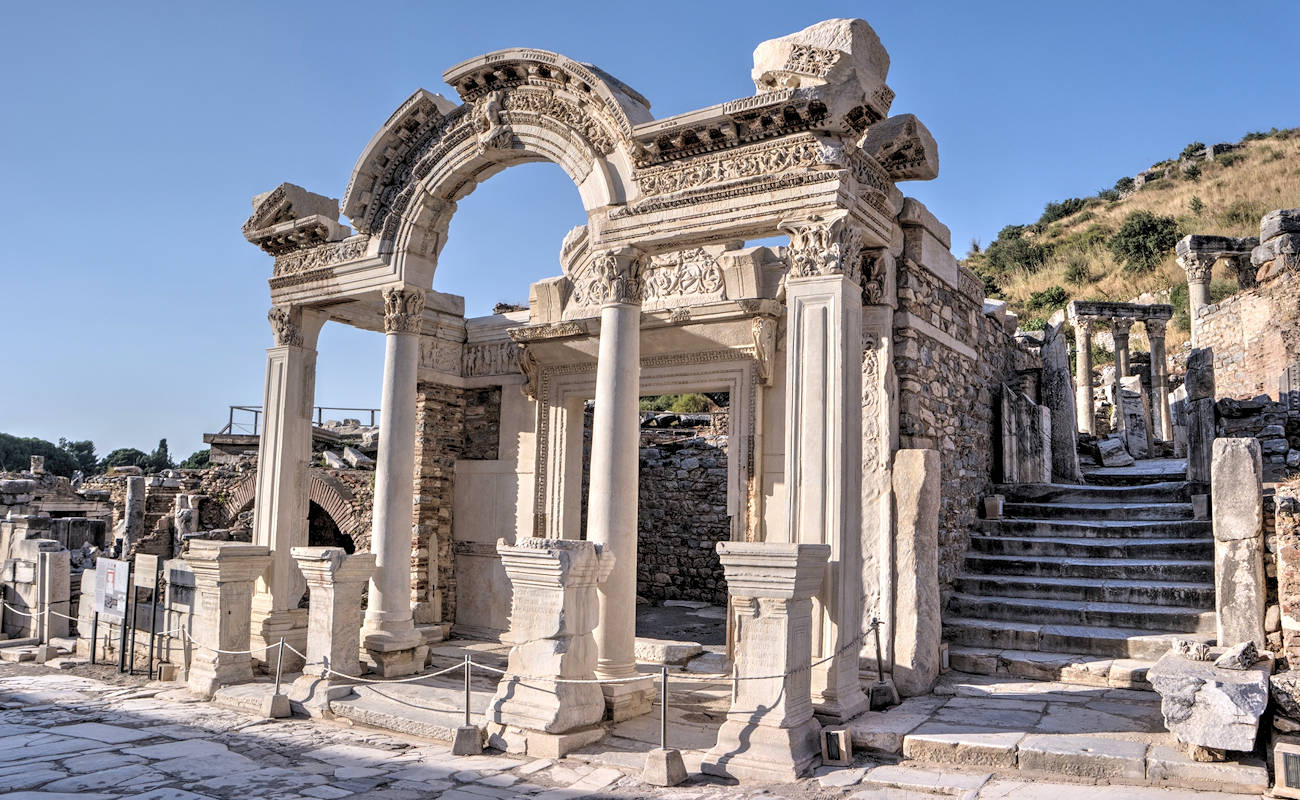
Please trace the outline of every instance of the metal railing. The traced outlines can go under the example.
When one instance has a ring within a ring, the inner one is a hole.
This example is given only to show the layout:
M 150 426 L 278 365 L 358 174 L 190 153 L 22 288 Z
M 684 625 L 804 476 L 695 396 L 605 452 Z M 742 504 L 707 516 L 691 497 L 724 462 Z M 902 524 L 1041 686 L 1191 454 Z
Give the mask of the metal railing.
M 235 434 L 256 436 L 260 435 L 261 420 L 264 413 L 263 407 L 259 405 L 230 405 L 227 424 L 216 435 L 228 435 Z M 361 407 L 313 407 L 313 421 L 316 426 L 323 426 L 325 419 L 325 412 L 360 412 L 369 416 L 368 426 L 374 427 L 378 424 L 380 409 Z

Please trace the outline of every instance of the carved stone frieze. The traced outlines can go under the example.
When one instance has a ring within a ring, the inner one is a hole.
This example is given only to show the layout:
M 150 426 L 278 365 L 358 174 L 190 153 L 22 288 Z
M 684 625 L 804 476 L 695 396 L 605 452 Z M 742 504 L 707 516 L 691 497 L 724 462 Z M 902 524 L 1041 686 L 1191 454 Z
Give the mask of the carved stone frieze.
M 815 215 L 804 220 L 786 221 L 778 227 L 791 238 L 787 254 L 790 265 L 788 277 L 799 278 L 843 274 L 856 282 L 861 278 L 864 232 L 842 212 L 826 217 Z
M 518 356 L 519 346 L 510 341 L 466 345 L 463 350 L 461 373 L 464 377 L 475 377 L 508 374 L 518 370 Z
M 279 256 L 275 259 L 273 275 L 281 276 L 305 272 L 335 265 L 358 259 L 365 255 L 369 242 L 369 236 L 355 236 L 339 242 L 323 244 L 310 249 Z
M 420 343 L 420 368 L 450 375 L 461 375 L 462 361 L 462 347 L 461 343 L 427 336 L 423 336 Z
M 862 463 L 864 475 L 869 475 L 882 468 L 881 452 L 887 444 L 882 446 L 880 365 L 880 339 L 872 332 L 863 330 L 862 384 Z
M 607 123 L 591 112 L 589 107 L 578 105 L 556 95 L 552 90 L 532 87 L 521 87 L 516 90 L 503 94 L 500 107 L 510 112 L 526 112 L 549 118 L 561 124 L 566 129 L 576 132 L 598 152 L 604 154 L 612 153 L 615 148 L 616 137 L 609 129 Z
M 787 58 L 785 69 L 790 72 L 808 74 L 818 77 L 825 78 L 842 56 L 841 51 L 799 44 L 792 47 Z
M 586 325 L 580 321 L 563 321 L 540 325 L 512 328 L 507 331 L 512 340 L 521 344 L 532 341 L 580 336 L 585 336 L 589 333 Z
M 886 248 L 874 248 L 863 251 L 861 262 L 861 275 L 862 301 L 864 305 L 879 305 L 887 302 L 885 295 L 888 275 L 894 268 L 895 257 Z
M 272 306 L 268 313 L 268 320 L 271 326 L 276 346 L 285 346 L 302 347 L 304 342 L 303 335 L 300 325 L 295 322 L 291 307 L 286 306 Z
M 835 163 L 838 152 L 814 139 L 808 138 L 792 141 L 782 141 L 746 147 L 681 163 L 644 169 L 637 172 L 636 180 L 643 196 L 664 195 L 731 181 L 779 174 L 787 171 L 831 163 Z
M 385 309 L 384 328 L 386 333 L 419 333 L 425 304 L 425 294 L 424 290 L 408 287 L 390 287 L 382 291 Z
M 694 248 L 651 257 L 642 272 L 641 278 L 644 300 L 648 308 L 681 300 L 685 298 L 694 301 L 726 299 L 724 280 L 722 271 L 714 255 L 705 248 Z

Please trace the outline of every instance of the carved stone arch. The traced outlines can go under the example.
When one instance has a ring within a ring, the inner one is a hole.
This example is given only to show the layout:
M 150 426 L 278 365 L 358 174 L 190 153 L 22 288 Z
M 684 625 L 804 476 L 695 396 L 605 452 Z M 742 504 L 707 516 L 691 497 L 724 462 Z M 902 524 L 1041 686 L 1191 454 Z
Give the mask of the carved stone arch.
M 309 473 L 309 499 L 329 515 L 341 532 L 358 541 L 369 533 L 355 509 L 356 498 L 348 487 L 327 473 L 313 468 Z M 255 499 L 256 473 L 249 475 L 232 488 L 222 503 L 220 517 L 224 526 L 231 526 L 239 514 L 252 508 Z
M 449 69 L 442 77 L 458 91 L 464 104 L 455 107 L 446 99 L 420 89 L 394 113 L 364 151 L 352 175 L 342 208 L 359 231 L 378 237 L 378 253 L 394 255 L 393 262 L 408 283 L 430 278 L 457 200 L 469 194 L 478 183 L 514 164 L 547 160 L 560 166 L 575 184 L 587 213 L 627 203 L 637 190 L 633 180 L 633 126 L 651 120 L 648 102 L 638 93 L 594 67 L 544 50 L 509 49 L 477 57 Z

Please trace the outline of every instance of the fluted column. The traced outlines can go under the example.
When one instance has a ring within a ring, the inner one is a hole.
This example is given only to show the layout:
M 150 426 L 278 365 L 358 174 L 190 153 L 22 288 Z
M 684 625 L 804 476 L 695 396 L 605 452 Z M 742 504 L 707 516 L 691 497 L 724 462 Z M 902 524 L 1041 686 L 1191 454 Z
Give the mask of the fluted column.
M 1189 312 L 1191 323 L 1191 340 L 1194 347 L 1196 343 L 1197 318 L 1201 309 L 1210 302 L 1209 284 L 1213 266 L 1218 257 L 1214 254 L 1190 252 L 1177 257 L 1177 261 L 1187 275 L 1189 294 Z
M 812 671 L 812 702 L 822 720 L 846 721 L 869 707 L 859 675 L 863 605 L 861 561 L 862 415 L 862 290 L 860 286 L 863 232 L 842 212 L 784 223 L 779 227 L 790 236 L 790 265 L 786 280 L 787 336 L 785 483 L 787 487 L 785 539 L 794 544 L 829 544 L 831 551 L 813 620 L 813 661 L 822 661 Z
M 1076 394 L 1078 413 L 1078 431 L 1090 434 L 1095 433 L 1095 420 L 1092 378 L 1092 343 L 1093 319 L 1080 317 L 1074 320 L 1076 348 L 1076 365 L 1077 371 Z
M 251 648 L 259 648 L 276 644 L 281 637 L 300 651 L 306 647 L 307 613 L 298 606 L 307 587 L 291 556 L 290 548 L 307 545 L 309 500 L 309 466 L 311 452 L 317 336 L 329 315 L 323 311 L 276 305 L 268 314 L 276 346 L 268 349 L 254 509 L 253 543 L 269 548 L 271 563 L 265 574 L 257 580 L 252 601 Z M 295 670 L 301 665 L 301 658 L 286 650 L 286 667 Z
M 426 296 L 422 290 L 410 287 L 396 287 L 383 290 L 386 339 L 384 381 L 381 398 L 381 421 L 376 472 L 371 550 L 376 554 L 376 571 L 370 582 L 369 599 L 363 627 L 363 643 L 369 664 L 382 675 L 410 674 L 422 668 L 425 654 L 421 636 L 414 628 L 410 592 L 410 563 L 412 547 L 414 458 L 416 418 L 416 384 L 419 356 L 419 332 Z
M 1173 441 L 1173 429 L 1168 397 L 1166 374 L 1165 335 L 1165 319 L 1146 319 L 1144 324 L 1149 343 L 1151 362 L 1151 378 L 1152 388 L 1151 409 L 1153 417 L 1152 427 L 1161 431 L 1162 440 Z
M 1114 375 L 1112 387 L 1114 402 L 1116 432 L 1127 431 L 1127 420 L 1124 407 L 1122 383 L 1122 378 L 1128 377 L 1128 355 L 1129 337 L 1132 320 L 1119 318 L 1115 318 L 1110 320 L 1114 347 L 1115 363 Z
M 599 277 L 602 304 L 590 462 L 587 540 L 598 544 L 615 559 L 612 574 L 598 591 L 599 619 L 594 631 L 597 648 L 596 675 L 601 678 L 624 678 L 636 675 L 635 636 L 640 367 L 641 254 L 631 247 L 597 253 L 593 265 Z M 649 712 L 652 687 L 648 681 L 604 685 L 605 699 L 612 719 L 621 720 Z

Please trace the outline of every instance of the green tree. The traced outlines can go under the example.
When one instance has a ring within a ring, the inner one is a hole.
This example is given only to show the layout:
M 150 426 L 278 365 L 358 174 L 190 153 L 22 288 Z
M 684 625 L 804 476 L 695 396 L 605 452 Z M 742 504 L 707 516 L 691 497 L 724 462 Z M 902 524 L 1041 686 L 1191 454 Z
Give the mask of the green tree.
M 1125 269 L 1134 272 L 1149 272 L 1166 255 L 1173 249 L 1178 239 L 1178 226 L 1176 220 L 1170 217 L 1158 216 L 1148 211 L 1136 211 L 1129 214 L 1108 243 L 1108 248 L 1116 259 L 1124 263 Z
M 1193 195 L 1190 199 L 1189 204 L 1189 208 L 1194 215 L 1200 216 L 1204 210 L 1204 203 L 1198 195 Z
M 21 471 L 29 468 L 31 456 L 36 455 L 45 457 L 45 471 L 65 477 L 70 477 L 78 464 L 69 453 L 52 443 L 42 439 L 31 437 L 21 437 L 0 433 L 0 471 Z
M 1204 143 L 1198 141 L 1194 141 L 1185 147 L 1181 152 L 1179 158 L 1182 159 L 1191 159 L 1199 157 L 1204 153 L 1206 147 Z
M 178 465 L 181 469 L 199 469 L 206 468 L 210 462 L 210 448 L 204 448 L 193 453 Z
M 175 465 L 170 456 L 167 440 L 164 438 L 159 441 L 157 448 L 148 456 L 148 464 L 144 466 L 147 472 L 160 472 L 167 469 L 173 469 Z
M 82 471 L 86 476 L 95 473 L 98 461 L 96 456 L 94 443 L 90 440 L 76 441 L 70 441 L 65 438 L 59 438 L 58 447 L 69 454 L 76 463 L 76 468 Z
M 114 467 L 125 466 L 138 466 L 143 469 L 147 466 L 150 456 L 142 451 L 134 448 L 119 448 L 106 455 L 99 465 L 99 470 L 104 473 Z

